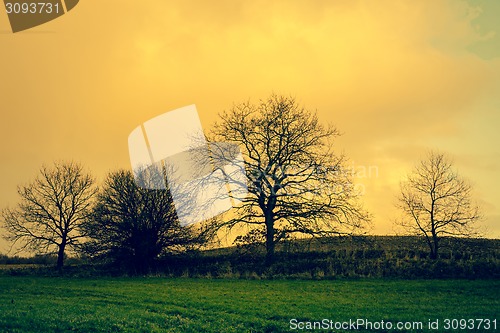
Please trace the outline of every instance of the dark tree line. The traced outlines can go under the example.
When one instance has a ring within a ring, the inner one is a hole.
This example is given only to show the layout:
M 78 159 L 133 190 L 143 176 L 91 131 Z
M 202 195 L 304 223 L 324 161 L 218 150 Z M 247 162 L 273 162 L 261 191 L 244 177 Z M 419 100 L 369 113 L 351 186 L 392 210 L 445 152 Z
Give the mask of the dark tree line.
M 34 181 L 17 189 L 21 200 L 16 207 L 3 209 L 0 215 L 7 239 L 22 249 L 35 250 L 42 253 L 57 253 L 57 267 L 62 268 L 67 251 L 83 253 L 93 258 L 103 258 L 119 264 L 136 273 L 148 273 L 162 255 L 207 245 L 222 230 L 233 230 L 237 225 L 248 227 L 238 239 L 266 244 L 266 265 L 270 265 L 274 262 L 276 244 L 294 235 L 320 236 L 351 235 L 361 231 L 369 220 L 369 215 L 361 206 L 349 172 L 345 169 L 345 157 L 336 151 L 334 141 L 340 134 L 335 127 L 322 124 L 315 113 L 299 105 L 294 98 L 275 95 L 256 104 L 241 103 L 222 113 L 208 137 L 211 146 L 209 159 L 198 155 L 200 169 L 206 168 L 208 160 L 239 188 L 246 187 L 249 191 L 243 196 L 237 191 L 229 193 L 237 204 L 231 212 L 200 224 L 182 226 L 169 189 L 146 189 L 139 186 L 131 171 L 119 170 L 110 173 L 98 189 L 93 178 L 76 162 L 57 162 L 51 167 L 43 166 Z M 451 168 L 451 163 L 441 154 L 431 154 L 427 160 L 422 161 L 401 185 L 400 207 L 404 214 L 403 225 L 414 234 L 421 234 L 427 241 L 432 259 L 437 257 L 440 239 L 444 236 L 466 236 L 471 234 L 473 223 L 479 219 L 479 210 L 471 201 L 471 186 Z M 184 211 L 190 211 L 190 196 L 186 195 Z M 165 169 L 152 172 L 155 176 L 167 174 Z M 166 181 L 153 178 L 140 180 L 139 184 L 151 181 Z M 230 166 L 237 154 L 241 157 L 235 165 Z M 236 177 L 226 170 L 236 170 Z
M 112 261 L 135 273 L 146 273 L 153 267 L 157 258 L 168 251 L 179 251 L 201 243 L 203 233 L 193 231 L 193 227 L 180 227 L 169 190 L 149 190 L 138 187 L 130 171 L 121 170 L 110 173 L 99 190 L 90 175 L 84 172 L 82 166 L 73 162 L 57 162 L 51 167 L 43 166 L 38 177 L 32 183 L 17 188 L 22 201 L 14 208 L 6 208 L 1 213 L 4 227 L 7 232 L 6 238 L 12 241 L 12 245 L 21 244 L 19 250 L 34 250 L 40 253 L 57 253 L 57 267 L 62 269 L 66 255 L 69 251 L 96 258 L 104 258 Z

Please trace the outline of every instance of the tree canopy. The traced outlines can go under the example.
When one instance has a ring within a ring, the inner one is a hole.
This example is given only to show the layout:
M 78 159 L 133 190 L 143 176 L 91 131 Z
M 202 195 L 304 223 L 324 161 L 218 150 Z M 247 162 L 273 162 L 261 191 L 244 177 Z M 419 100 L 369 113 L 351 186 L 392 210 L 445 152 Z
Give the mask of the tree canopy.
M 249 196 L 236 198 L 241 202 L 234 211 L 234 217 L 218 223 L 219 227 L 231 228 L 240 224 L 248 225 L 253 230 L 257 229 L 265 240 L 268 260 L 272 262 L 276 243 L 291 234 L 326 235 L 351 233 L 360 229 L 369 218 L 357 200 L 358 196 L 354 188 L 350 174 L 345 167 L 345 156 L 335 151 L 333 141 L 341 134 L 335 127 L 321 124 L 316 113 L 300 106 L 294 98 L 274 94 L 256 104 L 249 102 L 237 104 L 220 115 L 220 119 L 215 125 L 210 137 L 211 142 L 227 142 L 236 144 L 240 147 L 243 157 Z M 230 163 L 225 155 L 213 151 L 214 158 L 221 163 Z

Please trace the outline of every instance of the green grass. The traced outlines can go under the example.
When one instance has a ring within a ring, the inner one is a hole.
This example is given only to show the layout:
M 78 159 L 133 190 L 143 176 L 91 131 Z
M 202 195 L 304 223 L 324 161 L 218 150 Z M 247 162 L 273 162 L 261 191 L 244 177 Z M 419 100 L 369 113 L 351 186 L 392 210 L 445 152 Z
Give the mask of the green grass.
M 366 318 L 372 321 L 423 321 L 426 326 L 429 319 L 462 318 L 487 318 L 499 320 L 500 302 L 500 281 L 496 280 L 376 280 L 337 280 L 325 281 L 281 280 L 250 280 L 138 278 L 81 279 L 30 277 L 5 277 L 0 277 L 0 332 L 290 332 L 290 319 L 295 318 L 302 321 L 318 321 L 326 318 L 338 321 L 361 318 Z

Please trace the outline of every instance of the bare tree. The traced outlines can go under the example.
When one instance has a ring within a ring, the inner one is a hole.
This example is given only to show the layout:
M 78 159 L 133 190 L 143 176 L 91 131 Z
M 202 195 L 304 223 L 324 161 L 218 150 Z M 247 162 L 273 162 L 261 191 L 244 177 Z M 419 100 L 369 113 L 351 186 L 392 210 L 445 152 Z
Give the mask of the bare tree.
M 171 195 L 167 189 L 152 190 L 138 187 L 131 171 L 119 170 L 109 174 L 97 197 L 97 202 L 91 219 L 84 226 L 90 239 L 85 248 L 92 256 L 107 256 L 119 264 L 123 264 L 136 273 L 147 273 L 153 266 L 158 256 L 168 250 L 172 251 L 184 249 L 198 240 L 190 227 L 181 227 Z M 154 179 L 150 177 L 148 181 Z
M 471 201 L 472 189 L 471 185 L 457 174 L 452 168 L 452 163 L 443 153 L 430 152 L 426 159 L 422 160 L 407 177 L 406 181 L 402 182 L 400 186 L 399 207 L 404 213 L 403 219 L 399 222 L 408 232 L 424 236 L 430 250 L 430 257 L 434 259 L 438 257 L 440 239 L 445 236 L 469 236 L 476 235 L 474 224 L 480 217 L 478 206 Z
M 57 252 L 57 267 L 62 268 L 66 249 L 70 247 L 75 248 L 81 245 L 81 240 L 84 236 L 81 231 L 81 225 L 91 212 L 92 199 L 97 190 L 92 177 L 84 171 L 81 165 L 73 162 L 56 162 L 51 168 L 43 166 L 38 177 L 32 182 L 27 185 L 18 187 L 18 193 L 22 199 L 14 209 L 8 208 L 2 210 L 1 214 L 7 234 L 5 238 L 13 242 L 14 247 L 18 242 L 22 243 L 21 250 L 35 250 L 45 252 L 51 252 L 54 248 Z
M 245 225 L 260 231 L 266 244 L 267 262 L 273 263 L 276 243 L 291 234 L 304 234 L 318 236 L 349 234 L 362 227 L 368 219 L 368 215 L 360 206 L 356 200 L 358 195 L 351 181 L 350 173 L 344 168 L 345 157 L 334 153 L 333 140 L 340 134 L 334 127 L 321 125 L 315 112 L 310 112 L 296 102 L 293 97 L 274 95 L 256 105 L 249 102 L 236 105 L 221 114 L 220 121 L 216 123 L 210 139 L 211 142 L 226 142 L 238 145 L 242 150 L 246 179 L 232 179 L 233 182 L 245 182 L 248 187 L 248 196 L 235 198 L 241 203 L 235 208 L 234 217 L 217 223 L 218 227 L 230 229 L 237 225 Z M 218 145 L 212 145 L 212 154 L 217 164 L 231 163 L 226 156 L 227 149 L 217 152 Z

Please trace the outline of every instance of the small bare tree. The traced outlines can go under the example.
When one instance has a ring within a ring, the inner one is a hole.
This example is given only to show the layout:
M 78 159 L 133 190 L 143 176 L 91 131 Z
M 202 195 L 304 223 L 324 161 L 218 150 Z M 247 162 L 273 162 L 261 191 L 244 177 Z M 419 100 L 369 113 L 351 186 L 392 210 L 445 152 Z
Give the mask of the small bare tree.
M 49 253 L 54 249 L 57 253 L 57 268 L 62 268 L 67 247 L 77 247 L 84 236 L 81 232 L 80 228 L 84 220 L 90 215 L 92 199 L 97 190 L 92 177 L 84 171 L 81 165 L 73 162 L 56 162 L 52 168 L 43 166 L 38 177 L 32 182 L 27 185 L 18 187 L 18 193 L 22 199 L 16 208 L 7 208 L 1 211 L 4 226 L 7 231 L 6 239 L 13 242 L 13 248 L 18 242 L 23 243 L 19 250 L 34 250 Z
M 357 194 L 350 178 L 350 174 L 344 168 L 344 156 L 335 153 L 332 142 L 339 134 L 336 128 L 321 124 L 316 114 L 299 105 L 294 98 L 272 94 L 268 99 L 262 101 L 258 104 L 244 103 L 233 106 L 230 110 L 221 114 L 220 122 L 215 125 L 210 141 L 236 144 L 241 148 L 245 171 L 246 180 L 233 179 L 234 182 L 244 182 L 248 187 L 248 196 L 235 198 L 242 202 L 234 212 L 234 217 L 229 220 L 218 222 L 219 226 L 230 228 L 240 224 L 259 230 L 265 242 L 268 263 L 273 262 L 276 243 L 292 234 L 301 234 L 325 236 L 335 234 L 351 233 L 360 228 L 368 219 L 368 214 L 362 209 L 357 201 Z M 213 149 L 214 160 L 225 160 L 224 153 L 219 154 Z
M 452 168 L 452 163 L 444 154 L 431 152 L 426 159 L 422 160 L 407 177 L 406 181 L 401 183 L 398 207 L 404 212 L 404 218 L 398 222 L 404 229 L 412 234 L 418 234 L 424 236 L 430 250 L 430 257 L 434 259 L 438 257 L 440 239 L 444 236 L 468 236 L 477 235 L 474 224 L 480 217 L 478 206 L 471 201 L 472 189 L 471 185 L 457 174 Z

